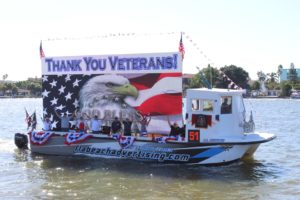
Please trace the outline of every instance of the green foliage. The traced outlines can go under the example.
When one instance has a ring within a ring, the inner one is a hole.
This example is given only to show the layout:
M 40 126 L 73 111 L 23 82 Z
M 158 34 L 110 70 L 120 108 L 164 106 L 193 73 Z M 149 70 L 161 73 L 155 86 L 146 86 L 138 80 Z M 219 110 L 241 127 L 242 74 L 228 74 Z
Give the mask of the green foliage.
M 260 88 L 260 82 L 258 81 L 253 81 L 251 85 L 250 84 L 250 89 L 253 90 L 259 90 Z
M 268 82 L 267 81 L 266 86 L 269 90 L 280 90 L 280 84 L 276 82 Z
M 29 90 L 30 92 L 30 94 L 37 96 L 41 94 L 42 90 L 42 82 L 37 79 L 38 80 L 31 79 L 33 80 L 19 81 L 15 83 L 11 82 L 4 82 L 0 83 L 0 92 L 1 90 L 4 94 L 7 91 L 11 91 L 12 94 L 15 95 L 17 94 L 19 89 Z
M 263 71 L 259 71 L 257 72 L 258 80 L 261 81 L 265 81 L 266 80 L 266 76 L 265 73 L 261 72 Z
M 201 69 L 200 72 L 195 75 L 189 83 L 188 87 L 190 88 L 194 88 L 205 87 L 205 84 L 203 80 L 201 80 L 199 73 L 202 73 L 205 78 L 206 78 L 208 82 L 212 84 L 212 87 L 219 88 L 228 88 L 230 81 L 229 81 L 223 77 L 223 73 L 224 73 L 236 84 L 240 87 L 244 88 L 246 89 L 250 87 L 248 83 L 249 77 L 248 73 L 246 71 L 239 67 L 232 65 L 221 68 L 221 72 L 219 69 L 212 67 L 209 64 L 208 67 Z
M 283 66 L 280 64 L 278 67 L 277 73 L 279 77 L 282 73 Z
M 296 90 L 300 90 L 300 83 L 298 83 L 294 85 L 293 88 Z
M 285 97 L 290 96 L 290 91 L 291 93 L 292 85 L 288 82 L 290 81 L 284 81 L 280 84 L 281 90 L 281 96 Z
M 211 67 L 209 64 L 208 67 L 204 68 L 201 70 L 204 76 L 207 80 L 212 86 L 212 87 L 216 87 L 216 85 L 219 80 L 220 75 L 220 71 L 217 68 Z
M 244 89 L 249 89 L 250 87 L 248 83 L 249 78 L 249 74 L 243 68 L 235 66 L 236 65 L 231 65 L 229 66 L 225 66 L 220 69 L 223 73 L 224 73 L 236 84 L 240 87 Z M 227 88 L 227 87 L 230 82 L 225 80 L 224 80 L 220 83 L 223 83 L 219 86 L 223 86 L 223 88 Z
M 216 87 L 216 84 L 219 80 L 220 73 L 218 69 L 210 66 L 209 64 L 208 67 L 201 69 L 192 79 L 189 86 L 191 88 L 197 88 L 206 87 L 205 82 L 203 79 L 201 79 L 200 73 L 202 73 L 205 79 L 214 87 Z
M 278 79 L 278 74 L 274 72 L 270 72 L 272 73 L 267 73 L 267 81 L 266 79 L 267 83 L 271 82 L 272 83 L 278 82 L 279 78 Z
M 190 82 L 189 88 L 196 88 L 203 87 L 202 82 L 201 84 L 199 73 L 194 76 L 193 77 Z

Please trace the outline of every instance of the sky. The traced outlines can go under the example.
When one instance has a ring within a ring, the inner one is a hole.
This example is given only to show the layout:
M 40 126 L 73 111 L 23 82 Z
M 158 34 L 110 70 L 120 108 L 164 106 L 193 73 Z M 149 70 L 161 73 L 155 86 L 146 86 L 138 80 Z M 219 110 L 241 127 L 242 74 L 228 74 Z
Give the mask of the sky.
M 257 79 L 257 72 L 261 70 L 265 73 L 276 72 L 280 64 L 289 69 L 290 63 L 294 63 L 297 69 L 300 64 L 300 22 L 300 1 L 296 0 L 169 0 L 61 0 L 1 0 L 0 5 L 0 50 L 1 54 L 0 71 L 0 79 L 4 74 L 8 74 L 8 80 L 25 80 L 29 77 L 41 77 L 41 63 L 39 55 L 39 46 L 41 40 L 46 57 L 55 56 L 102 55 L 133 53 L 172 52 L 178 51 L 180 33 L 183 32 L 183 41 L 186 53 L 183 62 L 183 73 L 197 73 L 197 66 L 201 69 L 210 64 L 218 68 L 232 64 L 242 68 L 247 71 L 253 80 Z

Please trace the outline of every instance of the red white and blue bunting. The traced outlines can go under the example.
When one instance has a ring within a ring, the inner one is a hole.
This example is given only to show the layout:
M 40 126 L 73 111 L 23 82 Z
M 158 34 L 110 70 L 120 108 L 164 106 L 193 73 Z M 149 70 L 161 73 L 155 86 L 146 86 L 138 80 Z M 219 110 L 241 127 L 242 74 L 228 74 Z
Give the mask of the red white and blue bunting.
M 32 143 L 38 145 L 42 145 L 46 143 L 54 133 L 49 132 L 45 132 L 41 131 L 42 132 L 36 132 L 34 131 L 29 133 L 30 137 L 31 144 Z
M 165 143 L 169 141 L 174 141 L 178 140 L 174 137 L 164 136 L 160 137 L 156 137 L 155 140 L 156 142 L 161 143 Z
M 80 143 L 88 139 L 89 138 L 93 137 L 92 135 L 84 133 L 68 133 L 65 137 L 65 144 L 67 144 L 67 145 Z
M 132 146 L 135 140 L 135 137 L 131 136 L 122 136 L 118 134 L 114 134 L 112 137 L 117 140 L 122 149 L 128 148 L 128 147 Z

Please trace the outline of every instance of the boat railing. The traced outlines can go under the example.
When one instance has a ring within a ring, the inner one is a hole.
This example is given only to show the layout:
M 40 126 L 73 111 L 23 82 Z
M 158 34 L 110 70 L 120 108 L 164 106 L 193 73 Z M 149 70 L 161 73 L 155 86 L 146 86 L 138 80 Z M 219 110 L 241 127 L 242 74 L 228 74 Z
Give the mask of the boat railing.
M 251 110 L 249 121 L 246 121 L 244 118 L 244 121 L 242 125 L 244 132 L 245 133 L 249 133 L 254 132 L 255 128 L 255 124 L 253 118 L 252 112 Z

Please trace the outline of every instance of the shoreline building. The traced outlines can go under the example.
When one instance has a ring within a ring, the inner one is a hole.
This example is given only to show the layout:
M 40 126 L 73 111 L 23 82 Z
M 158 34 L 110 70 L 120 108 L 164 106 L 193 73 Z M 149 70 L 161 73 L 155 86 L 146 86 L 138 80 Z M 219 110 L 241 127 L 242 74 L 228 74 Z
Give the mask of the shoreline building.
M 285 81 L 289 80 L 290 72 L 291 68 L 292 69 L 296 72 L 298 80 L 299 78 L 300 80 L 300 68 L 295 68 L 293 63 L 290 64 L 292 65 L 288 68 L 284 68 L 280 69 L 279 82 Z

